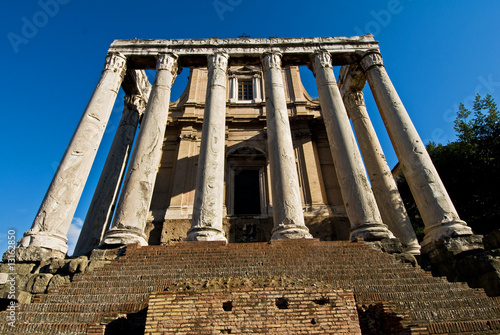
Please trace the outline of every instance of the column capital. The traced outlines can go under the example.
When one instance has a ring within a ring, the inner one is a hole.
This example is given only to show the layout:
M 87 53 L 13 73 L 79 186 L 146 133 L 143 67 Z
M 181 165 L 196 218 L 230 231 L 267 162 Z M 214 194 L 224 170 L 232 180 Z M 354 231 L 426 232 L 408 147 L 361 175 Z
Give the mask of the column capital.
M 208 62 L 208 70 L 211 71 L 217 69 L 219 69 L 223 71 L 227 71 L 229 55 L 227 53 L 223 52 L 216 52 L 212 54 L 207 56 Z
M 371 51 L 367 51 L 362 57 L 360 61 L 361 68 L 362 68 L 365 73 L 371 68 L 374 66 L 383 66 L 383 61 L 380 52 L 379 52 L 375 50 Z
M 172 53 L 161 53 L 157 55 L 156 71 L 157 70 L 166 70 L 170 71 L 173 75 L 176 75 L 178 70 L 178 65 L 177 61 L 178 57 L 176 54 Z
M 344 95 L 343 100 L 345 105 L 349 111 L 353 110 L 356 106 L 365 106 L 364 94 L 360 91 L 350 91 Z
M 319 66 L 323 68 L 332 68 L 332 65 L 331 56 L 329 52 L 325 50 L 317 50 L 317 51 L 310 55 L 313 63 L 313 69 L 317 66 Z
M 106 57 L 105 60 L 104 70 L 109 70 L 115 72 L 121 72 L 121 76 L 125 76 L 126 66 L 126 57 L 120 53 L 116 52 L 109 52 Z
M 281 59 L 282 55 L 280 52 L 274 51 L 266 52 L 262 54 L 261 59 L 264 71 L 267 71 L 273 68 L 280 70 L 281 70 Z
M 143 114 L 146 108 L 147 102 L 142 95 L 138 94 L 133 94 L 131 95 L 126 95 L 124 98 L 124 103 L 126 107 L 132 110 L 133 110 L 137 111 L 141 116 Z

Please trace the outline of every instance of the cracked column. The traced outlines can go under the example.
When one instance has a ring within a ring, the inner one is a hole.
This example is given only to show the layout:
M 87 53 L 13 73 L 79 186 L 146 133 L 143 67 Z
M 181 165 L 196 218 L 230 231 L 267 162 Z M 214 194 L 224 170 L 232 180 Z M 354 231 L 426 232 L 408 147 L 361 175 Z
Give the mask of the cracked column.
M 300 193 L 299 184 L 290 127 L 281 68 L 281 54 L 277 52 L 265 53 L 262 57 L 262 62 L 265 82 L 266 104 L 266 118 L 268 138 L 268 150 L 272 197 L 273 215 L 274 225 L 271 240 L 290 238 L 313 238 L 306 226 L 305 226 Z
M 126 177 L 113 221 L 112 228 L 105 233 L 102 244 L 107 245 L 115 245 L 135 243 L 142 245 L 147 245 L 146 237 L 144 232 L 157 173 L 162 153 L 162 148 L 167 122 L 170 99 L 171 87 L 177 73 L 177 56 L 173 54 L 159 54 L 157 58 L 156 75 L 146 110 L 140 128 L 131 158 Z
M 226 53 L 216 53 L 208 57 L 208 79 L 200 151 L 193 211 L 192 223 L 187 235 L 186 241 L 227 241 L 223 228 L 224 165 L 225 159 L 225 129 L 226 107 L 226 92 L 228 57 Z
M 403 246 L 404 251 L 416 255 L 420 254 L 420 247 L 414 231 L 393 177 L 374 128 L 367 112 L 364 97 L 362 91 L 350 91 L 344 94 L 344 100 L 347 111 L 353 124 L 359 145 L 372 186 L 373 192 L 384 223 L 388 225 L 389 229 L 399 238 Z
M 92 250 L 98 247 L 107 229 L 109 228 L 127 163 L 135 136 L 140 116 L 143 114 L 146 104 L 143 96 L 134 94 L 125 96 L 124 108 L 120 122 L 117 129 L 97 185 L 75 248 L 74 256 L 83 255 Z
M 102 138 L 126 70 L 126 58 L 118 53 L 109 53 L 106 58 L 104 70 L 73 136 L 60 163 L 32 225 L 32 228 L 25 233 L 19 244 L 20 247 L 34 246 L 52 250 L 53 256 L 63 258 L 67 251 L 67 234 Z
M 382 220 L 373 194 L 366 176 L 363 164 L 341 95 L 333 72 L 330 53 L 324 51 L 318 51 L 312 57 L 312 64 L 317 84 L 322 114 L 324 120 L 333 160 L 343 200 L 351 226 L 350 239 L 362 238 L 366 240 L 377 240 L 394 237 Z
M 377 51 L 369 51 L 361 58 L 361 66 L 365 74 L 391 140 L 416 203 L 425 225 L 425 236 L 422 247 L 443 237 L 449 236 L 472 235 L 472 230 L 460 218 L 430 158 L 422 141 L 392 83 L 383 64 L 381 54 Z

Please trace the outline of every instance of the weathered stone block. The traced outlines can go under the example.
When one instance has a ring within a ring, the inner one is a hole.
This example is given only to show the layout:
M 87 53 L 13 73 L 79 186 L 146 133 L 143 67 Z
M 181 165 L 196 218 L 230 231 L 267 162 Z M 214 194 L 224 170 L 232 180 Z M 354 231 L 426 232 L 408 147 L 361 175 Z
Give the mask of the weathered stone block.
M 94 270 L 103 266 L 106 264 L 107 264 L 111 261 L 97 260 L 93 260 L 89 261 L 86 271 L 94 271 Z
M 86 269 L 89 262 L 88 258 L 85 256 L 81 256 L 77 258 L 70 261 L 68 270 L 71 274 L 79 272 L 84 272 Z
M 497 229 L 488 234 L 483 237 L 483 242 L 485 250 L 489 250 L 500 249 L 500 229 Z
M 68 276 L 54 275 L 50 280 L 50 281 L 47 288 L 48 293 L 58 289 L 61 285 L 65 284 L 70 282 L 70 277 Z
M 66 256 L 62 252 L 55 250 L 32 246 L 26 247 L 16 247 L 14 253 L 16 262 L 39 262 L 47 260 L 51 258 L 63 258 Z M 6 262 L 9 256 L 9 250 L 3 254 L 3 261 Z
M 31 276 L 27 284 L 27 291 L 32 293 L 34 294 L 41 293 L 45 293 L 45 292 L 50 281 L 53 276 L 52 274 L 44 273 L 42 274 L 35 274 Z
M 17 299 L 18 303 L 27 304 L 32 302 L 32 294 L 28 293 L 30 292 L 23 291 L 19 291 L 18 293 L 17 291 L 16 301 Z
M 7 273 L 0 273 L 0 284 L 6 284 L 7 282 L 8 277 L 9 277 Z
M 92 260 L 112 260 L 117 258 L 122 255 L 125 251 L 126 250 L 126 246 L 121 246 L 117 248 L 101 249 L 94 249 L 91 254 L 89 259 Z

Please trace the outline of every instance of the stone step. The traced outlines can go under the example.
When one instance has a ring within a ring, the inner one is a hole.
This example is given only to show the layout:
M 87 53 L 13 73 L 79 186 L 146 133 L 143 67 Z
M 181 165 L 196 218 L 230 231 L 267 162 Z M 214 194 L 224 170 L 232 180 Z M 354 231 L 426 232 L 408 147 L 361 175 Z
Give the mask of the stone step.
M 495 318 L 487 320 L 477 320 L 454 322 L 456 321 L 443 322 L 439 322 L 427 323 L 427 327 L 430 334 L 458 334 L 462 335 L 483 334 L 500 334 L 500 318 Z

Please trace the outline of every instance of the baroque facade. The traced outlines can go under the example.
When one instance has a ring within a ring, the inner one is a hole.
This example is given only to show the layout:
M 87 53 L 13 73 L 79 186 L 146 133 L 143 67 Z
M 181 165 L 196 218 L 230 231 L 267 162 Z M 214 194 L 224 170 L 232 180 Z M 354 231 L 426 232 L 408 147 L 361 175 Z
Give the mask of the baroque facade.
M 88 254 L 94 248 L 135 243 L 142 245 L 167 244 L 184 240 L 199 241 L 262 242 L 279 239 L 316 238 L 323 240 L 377 240 L 398 237 L 408 253 L 419 254 L 420 248 L 365 107 L 362 90 L 368 82 L 425 224 L 424 247 L 443 237 L 471 235 L 472 231 L 459 217 L 384 66 L 378 45 L 371 35 L 357 37 L 167 40 L 116 40 L 111 45 L 101 77 L 50 186 L 32 226 L 20 241 L 18 248 L 39 247 L 57 257 L 63 257 L 67 251 L 67 232 L 105 129 L 120 86 L 126 93 L 123 115 L 103 169 L 75 251 L 76 255 Z M 311 99 L 301 83 L 299 66 L 308 66 L 316 77 L 319 99 Z M 170 102 L 170 91 L 176 76 L 182 69 L 190 71 L 186 90 L 176 102 Z M 156 68 L 155 83 L 149 83 L 145 71 Z M 333 71 L 333 66 L 341 66 L 338 84 Z

